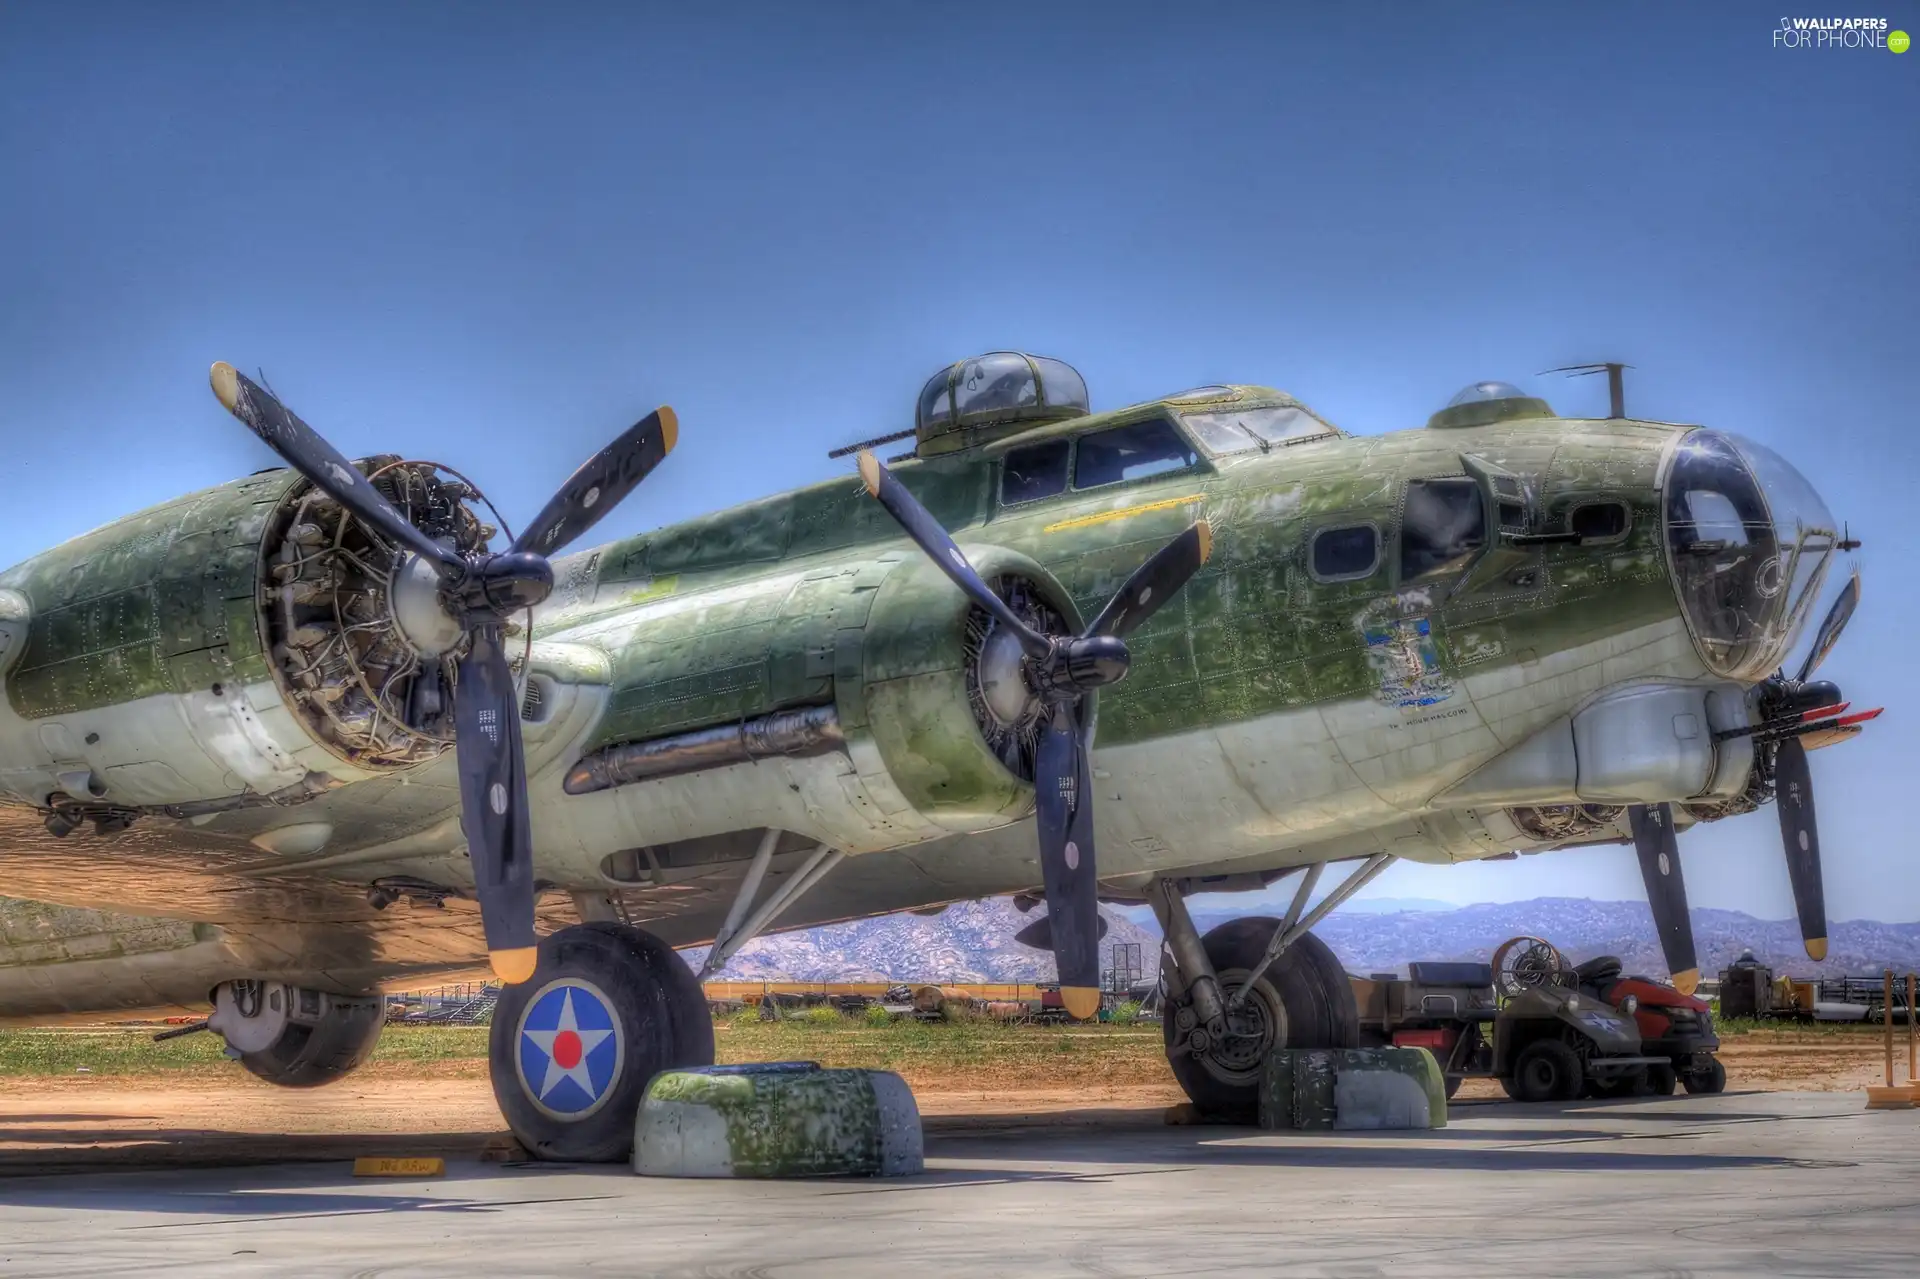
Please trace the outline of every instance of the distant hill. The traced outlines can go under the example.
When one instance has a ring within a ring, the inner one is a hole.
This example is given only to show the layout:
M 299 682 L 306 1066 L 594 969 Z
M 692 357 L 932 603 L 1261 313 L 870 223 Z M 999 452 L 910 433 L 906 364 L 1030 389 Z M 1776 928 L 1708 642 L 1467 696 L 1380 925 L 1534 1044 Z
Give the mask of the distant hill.
M 1451 911 L 1458 908 L 1455 903 L 1425 898 L 1358 898 L 1344 905 L 1340 910 L 1349 914 L 1388 914 L 1415 911 Z
M 1056 973 L 1051 954 L 1014 942 L 1014 933 L 1045 914 L 1044 907 L 1023 915 L 1007 897 L 954 904 L 936 916 L 900 914 L 758 938 L 736 953 L 718 977 L 735 980 L 1024 982 L 1053 981 Z M 1155 970 L 1160 938 L 1109 908 L 1101 908 L 1110 930 L 1100 944 L 1103 967 L 1109 963 L 1109 948 L 1116 943 L 1140 945 L 1141 965 L 1150 973 Z M 697 968 L 705 958 L 705 946 L 681 952 Z
M 733 957 L 723 977 L 811 981 L 897 980 L 1046 981 L 1054 978 L 1051 955 L 1016 944 L 1012 935 L 1045 910 L 1023 916 L 1006 898 L 956 904 L 937 916 L 903 914 L 761 938 Z M 1565 897 L 1427 910 L 1361 910 L 1362 906 L 1388 907 L 1392 899 L 1350 904 L 1315 928 L 1351 973 L 1401 971 L 1412 960 L 1487 959 L 1501 942 L 1520 933 L 1546 937 L 1576 962 L 1602 954 L 1618 955 L 1630 972 L 1667 976 L 1645 902 L 1599 902 Z M 1806 959 L 1794 921 L 1764 921 L 1739 912 L 1698 908 L 1691 913 L 1703 975 L 1712 976 L 1747 949 L 1778 972 L 1804 977 L 1920 970 L 1920 925 L 1851 921 L 1832 925 L 1828 960 L 1820 965 Z M 1152 914 L 1141 907 L 1102 907 L 1111 929 L 1101 944 L 1103 966 L 1114 943 L 1139 943 L 1142 966 L 1151 975 L 1160 942 Z M 1214 911 L 1195 915 L 1202 931 L 1239 914 Z M 697 967 L 704 947 L 684 952 Z

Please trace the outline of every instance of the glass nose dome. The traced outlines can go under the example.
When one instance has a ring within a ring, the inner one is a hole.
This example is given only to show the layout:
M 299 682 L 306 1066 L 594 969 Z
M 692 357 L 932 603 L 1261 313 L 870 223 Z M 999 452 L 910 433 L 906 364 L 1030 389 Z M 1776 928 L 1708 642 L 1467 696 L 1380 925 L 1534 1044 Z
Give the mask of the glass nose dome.
M 1664 503 L 1670 561 L 1682 608 L 1703 659 L 1715 674 L 1757 682 L 1780 666 L 1804 624 L 1821 585 L 1837 541 L 1833 518 L 1819 495 L 1798 471 L 1771 449 L 1729 433 L 1697 428 L 1681 439 L 1668 474 Z

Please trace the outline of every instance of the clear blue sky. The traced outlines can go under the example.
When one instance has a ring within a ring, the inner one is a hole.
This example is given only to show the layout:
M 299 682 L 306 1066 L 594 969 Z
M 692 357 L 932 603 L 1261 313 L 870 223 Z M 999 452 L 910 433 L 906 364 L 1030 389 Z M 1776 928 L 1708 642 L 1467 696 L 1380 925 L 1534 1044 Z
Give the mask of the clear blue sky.
M 212 359 L 265 368 L 277 390 L 351 455 L 390 450 L 454 463 L 522 520 L 585 455 L 658 401 L 681 411 L 680 450 L 610 522 L 616 535 L 835 473 L 827 448 L 905 424 L 919 383 L 944 361 L 1006 345 L 1067 357 L 1105 408 L 1211 380 L 1269 381 L 1361 433 L 1415 426 L 1468 380 L 1505 377 L 1569 412 L 1604 413 L 1604 386 L 1532 376 L 1576 360 L 1630 361 L 1629 411 L 1750 433 L 1795 460 L 1867 545 L 1865 603 L 1828 672 L 1858 701 L 1893 703 L 1883 727 L 1815 760 L 1834 915 L 1920 918 L 1913 808 L 1916 479 L 1920 53 L 1772 49 L 1777 13 L 1748 5 L 987 5 L 117 6 L 12 2 L 0 19 L 0 564 L 125 513 L 265 463 L 205 389 Z M 1383 878 L 1378 892 L 1464 901 L 1537 895 L 1639 896 L 1631 853 L 1619 849 Z M 1689 837 L 1687 870 L 1696 903 L 1790 913 L 1770 810 Z M 1901 0 L 1874 10 L 1920 33 L 1920 4 Z

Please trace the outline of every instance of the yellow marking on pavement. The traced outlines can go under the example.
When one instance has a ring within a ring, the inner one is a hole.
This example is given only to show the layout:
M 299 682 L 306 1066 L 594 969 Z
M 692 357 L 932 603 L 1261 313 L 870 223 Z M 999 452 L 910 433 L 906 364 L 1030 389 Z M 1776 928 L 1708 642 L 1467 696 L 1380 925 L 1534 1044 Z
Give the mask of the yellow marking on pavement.
M 1205 501 L 1205 494 L 1194 494 L 1070 519 L 1045 526 L 1042 531 L 1047 533 L 1095 525 L 1147 513 L 1175 508 L 1193 502 Z
M 438 1176 L 445 1173 L 445 1160 L 439 1157 L 361 1157 L 354 1160 L 353 1175 L 357 1177 L 407 1177 Z

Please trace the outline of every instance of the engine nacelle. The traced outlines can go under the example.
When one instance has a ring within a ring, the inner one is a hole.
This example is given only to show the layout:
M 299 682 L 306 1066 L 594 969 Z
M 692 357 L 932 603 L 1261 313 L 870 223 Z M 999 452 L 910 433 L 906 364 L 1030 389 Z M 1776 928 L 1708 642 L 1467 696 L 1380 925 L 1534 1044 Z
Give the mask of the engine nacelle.
M 836 670 L 835 702 L 849 750 L 858 764 L 869 751 L 908 802 L 927 820 L 952 831 L 978 830 L 1021 818 L 1031 809 L 1035 751 L 1043 726 L 1043 709 L 1022 675 L 1022 652 L 1013 635 L 984 610 L 967 601 L 936 566 L 917 554 L 888 574 L 879 587 L 861 633 L 858 667 Z M 993 545 L 972 545 L 964 550 L 983 578 L 1035 628 L 1051 634 L 1079 630 L 1080 622 L 1070 597 L 1052 576 L 1029 558 Z
M 258 803 L 281 802 L 433 758 L 452 743 L 448 680 L 460 638 L 408 562 L 291 471 L 278 469 L 204 491 L 109 524 L 0 574 L 0 674 L 7 696 L 0 710 L 0 792 L 50 810 L 49 828 L 61 834 L 85 816 L 109 824 L 152 811 L 185 818 Z M 488 532 L 463 503 L 471 492 L 425 465 L 377 457 L 362 465 L 415 524 L 465 550 L 480 546 Z

